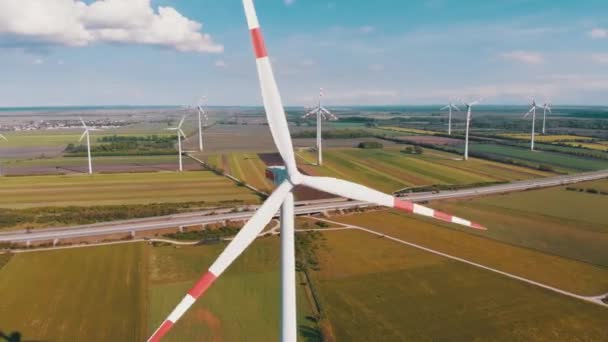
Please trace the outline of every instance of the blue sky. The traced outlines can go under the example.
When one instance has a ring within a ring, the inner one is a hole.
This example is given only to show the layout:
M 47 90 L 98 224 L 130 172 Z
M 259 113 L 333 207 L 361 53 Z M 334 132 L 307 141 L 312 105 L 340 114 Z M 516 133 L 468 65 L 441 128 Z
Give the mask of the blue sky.
M 563 0 L 374 0 L 257 0 L 256 5 L 284 102 L 289 105 L 311 105 L 320 87 L 324 87 L 328 105 L 434 104 L 445 102 L 449 96 L 468 98 L 484 97 L 486 103 L 505 104 L 527 103 L 532 95 L 559 104 L 608 104 L 608 3 L 604 0 L 567 1 Z M 194 104 L 202 94 L 208 95 L 210 105 L 257 105 L 261 103 L 249 38 L 240 0 L 151 0 L 129 0 L 158 12 L 160 8 L 172 7 L 182 19 L 202 24 L 202 28 L 190 25 L 191 35 L 189 39 L 145 35 L 149 27 L 130 28 L 128 38 L 96 33 L 92 36 L 73 35 L 69 13 L 42 11 L 66 16 L 54 24 L 59 28 L 50 34 L 20 25 L 35 17 L 18 18 L 32 7 L 14 8 L 14 15 L 0 3 L 0 62 L 3 71 L 0 86 L 0 106 L 150 104 Z M 102 13 L 92 8 L 84 24 L 90 32 L 101 25 L 124 28 L 126 20 L 112 9 Z M 4 0 L 21 5 L 34 0 Z M 46 0 L 50 3 L 72 0 Z M 85 1 L 90 7 L 96 1 Z

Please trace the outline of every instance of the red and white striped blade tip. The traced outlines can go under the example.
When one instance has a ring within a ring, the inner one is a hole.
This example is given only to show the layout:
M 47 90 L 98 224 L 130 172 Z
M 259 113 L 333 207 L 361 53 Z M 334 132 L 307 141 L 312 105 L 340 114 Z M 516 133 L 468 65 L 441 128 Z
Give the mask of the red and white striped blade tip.
M 188 292 L 182 300 L 166 319 L 152 335 L 147 341 L 150 342 L 158 342 L 170 331 L 173 326 L 181 317 L 194 303 L 213 283 L 218 277 L 209 271 L 203 275 Z
M 406 201 L 395 198 L 394 204 L 394 208 L 411 213 L 425 216 L 430 217 L 441 220 L 447 222 L 456 224 L 479 230 L 488 230 L 485 226 L 468 220 L 444 213 L 443 212 L 422 206 L 409 201 Z

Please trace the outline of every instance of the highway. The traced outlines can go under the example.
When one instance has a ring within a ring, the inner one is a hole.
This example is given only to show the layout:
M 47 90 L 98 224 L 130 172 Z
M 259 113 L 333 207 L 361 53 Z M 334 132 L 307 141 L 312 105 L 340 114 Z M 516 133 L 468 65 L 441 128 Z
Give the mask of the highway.
M 189 213 L 122 221 L 117 221 L 81 226 L 39 229 L 28 232 L 22 230 L 18 231 L 9 231 L 0 233 L 0 243 L 10 243 L 59 242 L 64 239 L 70 239 L 121 234 L 131 234 L 136 235 L 140 232 L 171 228 L 211 224 L 226 221 L 242 221 L 250 218 L 257 206 L 245 206 L 237 210 L 231 209 L 225 209 L 209 210 Z M 570 184 L 586 181 L 608 178 L 608 170 L 593 172 L 528 180 L 477 188 L 431 193 L 419 193 L 409 194 L 400 198 L 416 202 L 458 198 L 526 190 Z M 330 211 L 351 209 L 361 207 L 376 206 L 365 202 L 353 201 L 338 198 L 331 199 L 301 202 L 296 202 L 295 215 L 305 215 L 322 213 Z

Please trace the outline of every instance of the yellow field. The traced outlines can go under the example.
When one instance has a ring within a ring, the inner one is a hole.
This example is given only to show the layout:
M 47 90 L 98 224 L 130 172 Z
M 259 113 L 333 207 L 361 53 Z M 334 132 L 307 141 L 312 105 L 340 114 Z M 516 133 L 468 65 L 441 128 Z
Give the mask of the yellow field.
M 595 150 L 604 151 L 608 151 L 608 142 L 596 142 L 592 143 L 578 142 L 561 142 L 569 146 L 576 147 L 581 147 Z
M 380 129 L 392 131 L 394 131 L 406 133 L 416 134 L 433 135 L 437 133 L 438 132 L 428 130 L 424 130 L 411 128 L 398 127 L 392 126 L 383 126 L 381 127 L 377 127 Z
M 534 139 L 538 142 L 544 142 L 548 143 L 557 142 L 564 142 L 582 140 L 593 140 L 593 138 L 589 137 L 570 135 L 537 135 Z M 524 140 L 530 140 L 530 134 L 523 134 L 517 133 L 515 134 L 500 134 L 500 136 L 517 139 Z

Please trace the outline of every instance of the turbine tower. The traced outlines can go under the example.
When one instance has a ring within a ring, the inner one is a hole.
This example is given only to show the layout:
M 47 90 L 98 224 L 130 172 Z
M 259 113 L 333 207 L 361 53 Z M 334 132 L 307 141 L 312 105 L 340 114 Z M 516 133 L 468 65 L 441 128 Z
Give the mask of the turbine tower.
M 4 135 L 0 134 L 0 139 L 5 140 L 3 141 L 8 141 L 8 140 Z M 0 165 L 0 176 L 4 175 L 2 173 L 2 169 Z
M 466 123 L 465 144 L 464 156 L 464 160 L 468 160 L 469 155 L 468 150 L 469 152 L 469 136 L 470 124 L 472 117 L 472 107 L 482 101 L 481 100 L 480 98 L 479 100 L 468 103 L 466 103 L 461 100 L 459 101 L 467 108 Z
M 337 117 L 321 105 L 324 94 L 323 88 L 320 88 L 318 106 L 306 114 L 301 118 L 307 119 L 315 115 L 316 117 L 316 121 L 317 133 L 316 137 L 317 159 L 317 165 L 321 166 L 323 161 L 322 158 L 322 120 L 329 120 L 333 121 L 337 120 Z
M 536 113 L 536 109 L 539 108 L 536 103 L 535 99 L 532 99 L 532 105 L 530 109 L 526 114 L 525 112 L 524 118 L 528 117 L 528 115 L 532 114 L 532 124 L 531 139 L 531 143 L 530 145 L 531 151 L 534 151 L 535 145 L 535 129 Z
M 177 138 L 178 142 L 179 170 L 181 172 L 183 171 L 182 154 L 182 146 L 181 141 L 182 137 L 186 137 L 182 129 L 182 126 L 184 122 L 186 116 L 184 115 L 180 121 L 177 127 L 171 128 L 167 128 L 167 130 L 174 131 L 176 131 Z
M 199 148 L 200 152 L 203 152 L 204 148 L 203 143 L 203 120 L 206 127 L 208 121 L 208 117 L 203 107 L 206 101 L 207 97 L 203 96 L 199 102 L 197 106 L 198 115 L 199 141 Z
M 84 130 L 84 131 L 79 140 L 80 143 L 86 135 L 87 146 L 88 164 L 88 173 L 91 174 L 93 173 L 92 166 L 91 150 L 90 139 L 90 132 L 93 131 L 101 131 L 101 129 L 92 128 L 88 127 L 82 118 L 80 118 L 80 120 L 83 126 Z
M 444 107 L 443 107 L 439 110 L 444 110 L 448 109 L 449 111 L 448 133 L 448 135 L 451 135 L 452 117 L 452 110 L 460 111 L 460 109 L 455 105 L 453 103 L 452 99 L 450 98 L 449 104 Z
M 199 279 L 181 301 L 147 341 L 159 341 L 194 303 L 253 241 L 281 208 L 282 229 L 281 234 L 282 305 L 281 341 L 293 342 L 297 341 L 295 257 L 294 235 L 293 196 L 292 192 L 298 184 L 344 197 L 373 203 L 377 205 L 394 208 L 408 212 L 466 226 L 477 229 L 486 229 L 480 225 L 436 211 L 408 201 L 403 201 L 392 196 L 349 181 L 326 177 L 316 177 L 304 175 L 298 171 L 283 105 L 273 73 L 252 0 L 243 0 L 244 7 L 254 49 L 262 96 L 268 123 L 273 139 L 285 166 L 285 179 L 259 208 L 210 267 L 207 273 Z
M 544 101 L 546 102 L 543 105 L 543 119 L 542 134 L 545 135 L 546 133 L 546 115 L 548 111 L 550 115 L 551 113 L 552 115 L 551 105 L 548 101 Z

